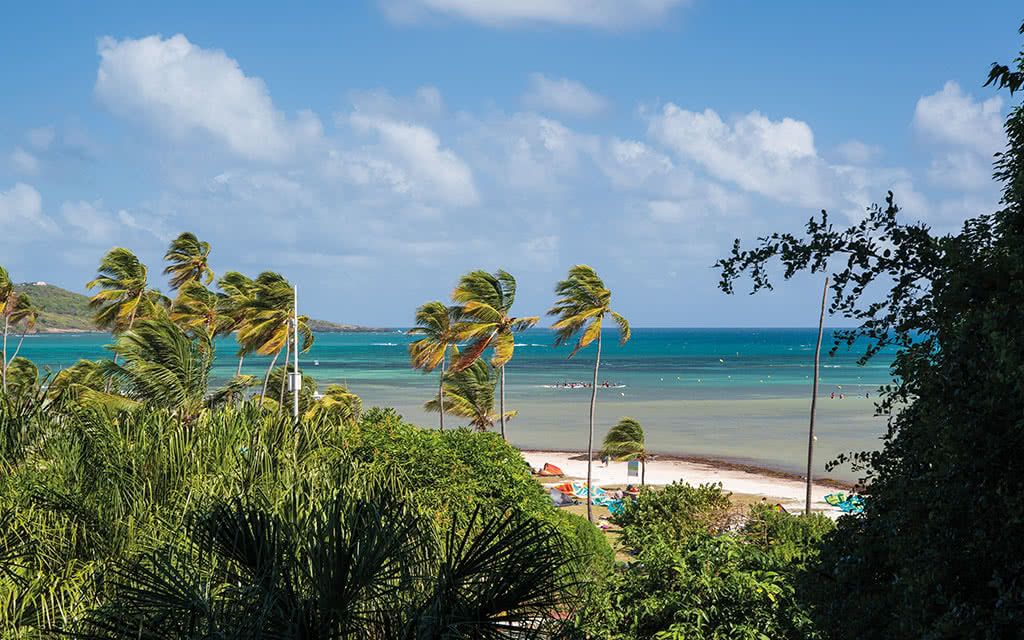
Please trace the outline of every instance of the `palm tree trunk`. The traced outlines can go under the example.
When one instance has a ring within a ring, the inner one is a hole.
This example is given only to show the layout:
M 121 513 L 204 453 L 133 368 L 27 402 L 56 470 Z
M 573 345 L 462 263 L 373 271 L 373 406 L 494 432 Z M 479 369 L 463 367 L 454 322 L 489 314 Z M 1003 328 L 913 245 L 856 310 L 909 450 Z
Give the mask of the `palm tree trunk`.
M 238 365 L 236 371 L 236 377 L 240 376 L 241 375 L 242 365 L 244 360 L 244 356 L 239 356 Z
M 263 385 L 262 390 L 260 397 L 261 406 L 265 398 L 271 372 L 280 354 L 280 349 L 274 356 L 267 371 Z
M 592 507 L 592 466 L 593 444 L 595 421 L 596 400 L 601 349 L 601 336 L 599 332 L 597 340 L 597 350 L 595 362 L 590 409 L 589 431 L 587 455 L 587 516 L 589 521 L 593 524 Z
M 7 340 L 9 328 L 9 316 L 5 315 L 3 337 L 3 345 L 2 360 L 0 370 L 0 376 L 2 376 L 2 389 L 6 394 L 7 386 L 7 380 L 6 376 L 7 372 Z
M 815 437 L 814 432 L 816 405 L 818 390 L 819 367 L 824 315 L 828 288 L 829 278 L 826 276 L 822 299 L 814 365 L 814 377 L 812 385 L 812 395 L 810 413 L 807 466 L 806 489 L 805 514 L 811 514 L 812 495 L 813 449 Z
M 14 359 L 17 358 L 23 343 L 26 334 L 28 330 L 28 326 L 26 325 L 23 330 L 19 339 L 18 344 L 14 352 L 11 357 L 12 363 Z
M 444 391 L 443 387 L 446 359 L 446 353 L 442 353 L 442 357 L 439 386 L 439 425 L 440 431 L 444 431 Z
M 286 352 L 286 358 L 284 364 L 284 371 L 282 379 L 281 386 L 279 393 L 279 409 L 283 412 L 283 403 L 288 376 L 288 369 L 291 352 L 291 341 L 290 337 L 286 337 L 286 342 L 285 346 Z
M 145 292 L 145 288 L 143 288 L 136 298 L 136 302 L 129 319 L 127 330 L 130 331 L 133 327 L 136 317 L 139 305 L 141 304 L 142 297 Z M 116 366 L 120 354 L 115 353 L 113 361 Z M 108 384 L 104 389 L 109 392 L 109 381 Z
M 501 435 L 503 440 L 507 441 L 505 430 L 505 367 L 503 364 L 500 370 L 500 423 Z
M 646 459 L 645 457 L 641 457 L 641 487 L 645 486 Z

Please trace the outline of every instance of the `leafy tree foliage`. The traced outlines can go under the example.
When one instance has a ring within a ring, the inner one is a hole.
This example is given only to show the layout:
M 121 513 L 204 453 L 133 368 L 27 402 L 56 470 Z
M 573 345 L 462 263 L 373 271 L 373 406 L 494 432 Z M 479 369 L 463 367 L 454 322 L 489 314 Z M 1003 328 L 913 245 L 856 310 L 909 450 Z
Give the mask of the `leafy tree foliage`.
M 898 350 L 893 366 L 894 384 L 887 387 L 878 411 L 890 417 L 882 451 L 853 455 L 853 462 L 864 471 L 868 498 L 864 515 L 843 518 L 836 533 L 827 542 L 808 590 L 821 625 L 835 638 L 1004 638 L 1017 636 L 1024 621 L 1024 559 L 1011 552 L 1024 537 L 1024 335 L 1024 162 L 1024 107 L 1016 105 L 1006 121 L 1008 146 L 995 160 L 995 177 L 1004 185 L 1000 211 L 968 219 L 958 233 L 937 236 L 925 225 L 902 223 L 894 194 L 888 193 L 885 207 L 871 207 L 862 221 L 842 231 L 833 227 L 826 212 L 808 222 L 805 234 L 775 233 L 746 250 L 737 242 L 731 256 L 719 262 L 723 289 L 731 292 L 737 278 L 749 273 L 755 290 L 771 288 L 770 265 L 779 261 L 786 279 L 800 271 L 833 271 L 831 311 L 860 322 L 860 327 L 837 335 L 837 343 L 863 337 L 871 340 L 864 359 L 891 345 Z M 1024 57 L 1019 56 L 1013 69 L 995 64 L 988 83 L 1015 93 L 1024 79 Z
M 767 638 L 801 640 L 821 637 L 797 592 L 798 579 L 815 556 L 822 537 L 834 527 L 823 515 L 792 516 L 765 506 L 755 507 L 740 524 L 728 497 L 718 485 L 692 486 L 674 483 L 661 491 L 645 491 L 614 520 L 623 527 L 622 542 L 636 555 L 632 561 L 616 570 L 607 582 L 604 598 L 592 597 L 577 619 L 579 633 L 587 638 L 631 639 L 742 640 Z

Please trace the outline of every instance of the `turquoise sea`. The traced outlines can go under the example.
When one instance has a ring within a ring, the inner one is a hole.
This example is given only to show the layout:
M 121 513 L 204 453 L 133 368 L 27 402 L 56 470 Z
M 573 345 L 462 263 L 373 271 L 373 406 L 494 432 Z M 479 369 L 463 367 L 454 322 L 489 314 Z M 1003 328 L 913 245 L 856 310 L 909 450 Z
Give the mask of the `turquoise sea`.
M 610 333 L 605 336 L 600 379 L 611 386 L 598 388 L 597 439 L 622 416 L 633 416 L 644 425 L 651 451 L 717 457 L 797 472 L 806 465 L 806 443 L 816 329 L 647 329 L 635 329 L 631 342 L 621 348 Z M 567 360 L 570 348 L 552 348 L 552 332 L 537 328 L 519 335 L 514 358 L 507 370 L 506 405 L 520 413 L 508 425 L 511 442 L 525 448 L 578 450 L 585 447 L 590 389 L 559 387 L 561 383 L 591 380 L 594 352 L 590 348 Z M 411 337 L 397 331 L 382 333 L 318 334 L 311 352 L 303 355 L 302 366 L 322 386 L 342 381 L 363 398 L 365 406 L 393 406 L 414 423 L 433 426 L 438 416 L 425 413 L 420 406 L 436 392 L 437 374 L 426 374 L 410 369 L 406 349 Z M 878 387 L 889 381 L 889 359 L 884 353 L 862 368 L 855 363 L 862 350 L 842 348 L 833 358 L 823 355 L 818 407 L 816 465 L 823 474 L 825 462 L 842 452 L 877 448 L 886 423 L 873 416 Z M 111 337 L 98 334 L 29 336 L 22 355 L 54 370 L 83 358 L 102 357 Z M 234 340 L 224 339 L 218 342 L 218 356 L 213 374 L 216 383 L 235 374 Z M 265 370 L 269 359 L 251 358 L 245 361 L 244 372 L 258 375 Z M 852 480 L 855 474 L 848 470 L 835 470 L 831 476 Z M 828 332 L 822 348 L 826 355 L 832 341 Z

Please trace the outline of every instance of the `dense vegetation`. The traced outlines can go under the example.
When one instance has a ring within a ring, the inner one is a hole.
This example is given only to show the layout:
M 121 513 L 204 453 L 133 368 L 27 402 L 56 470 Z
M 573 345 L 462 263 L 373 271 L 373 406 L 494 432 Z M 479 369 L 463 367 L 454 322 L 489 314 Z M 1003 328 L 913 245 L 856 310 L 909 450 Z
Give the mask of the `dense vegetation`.
M 577 588 L 578 576 L 598 576 L 609 567 L 611 550 L 599 535 L 588 535 L 582 519 L 555 511 L 517 452 L 495 435 L 462 430 L 426 431 L 405 423 L 392 411 L 372 410 L 354 424 L 319 418 L 303 422 L 297 432 L 290 420 L 250 402 L 206 412 L 189 423 L 162 409 L 108 413 L 60 403 L 0 412 L 4 467 L 0 482 L 0 600 L 7 637 L 29 637 L 43 629 L 87 630 L 101 637 L 134 637 L 124 630 L 142 625 L 148 637 L 194 637 L 189 615 L 233 637 L 247 637 L 235 616 L 261 598 L 295 599 L 253 625 L 289 625 L 314 606 L 321 624 L 337 629 L 352 624 L 368 637 L 391 637 L 395 627 L 430 624 L 428 608 L 470 608 L 445 615 L 483 616 L 489 622 L 538 616 L 572 604 L 564 601 Z M 357 618 L 366 606 L 395 617 L 379 628 L 333 618 L 352 608 Z M 240 575 L 242 563 L 252 588 L 227 594 L 203 581 Z M 270 552 L 274 545 L 274 584 L 253 556 Z M 473 600 L 486 584 L 491 602 Z M 494 575 L 507 575 L 509 581 L 487 585 Z M 376 572 L 411 572 L 404 579 Z
M 622 527 L 622 542 L 636 557 L 627 565 L 619 567 L 609 578 L 604 589 L 594 592 L 578 619 L 579 631 L 587 637 L 617 640 L 638 639 L 741 640 L 760 638 L 801 640 L 822 637 L 797 591 L 800 578 L 817 555 L 820 541 L 835 525 L 823 515 L 793 516 L 759 504 L 746 513 L 738 513 L 717 484 L 697 487 L 674 483 L 661 491 L 646 491 L 614 521 Z
M 807 593 L 822 629 L 832 638 L 1019 638 L 1024 617 L 1024 560 L 1013 551 L 1024 537 L 1024 306 L 1024 106 L 1016 105 L 1006 120 L 1007 148 L 995 158 L 996 177 L 1003 185 L 1001 210 L 967 220 L 957 234 L 938 236 L 925 225 L 901 223 L 895 196 L 889 193 L 885 207 L 871 207 L 861 223 L 841 231 L 833 227 L 826 213 L 808 223 L 804 236 L 777 232 L 746 251 L 738 241 L 731 257 L 721 261 L 723 289 L 730 291 L 741 274 L 750 273 L 756 290 L 771 287 L 770 263 L 778 259 L 787 278 L 800 271 L 834 270 L 831 311 L 861 321 L 861 327 L 838 337 L 852 340 L 862 335 L 873 342 L 865 357 L 890 344 L 900 349 L 892 369 L 896 378 L 878 408 L 890 417 L 881 452 L 852 456 L 864 473 L 869 497 L 863 515 L 843 519 L 808 578 Z M 1024 52 L 1012 68 L 995 64 L 986 83 L 1016 93 L 1024 84 Z M 889 289 L 880 301 L 864 294 Z

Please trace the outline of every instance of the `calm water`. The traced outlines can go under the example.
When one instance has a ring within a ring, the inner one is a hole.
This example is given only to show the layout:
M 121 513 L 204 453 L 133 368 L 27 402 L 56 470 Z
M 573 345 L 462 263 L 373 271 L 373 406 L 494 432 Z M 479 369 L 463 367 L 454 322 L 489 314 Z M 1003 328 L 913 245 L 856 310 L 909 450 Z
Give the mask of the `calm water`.
M 600 379 L 617 388 L 599 388 L 597 439 L 622 416 L 630 415 L 644 424 L 650 449 L 660 452 L 725 457 L 797 472 L 806 464 L 806 439 L 815 333 L 814 329 L 636 329 L 631 342 L 620 348 L 609 333 L 604 344 Z M 552 333 L 539 329 L 519 335 L 514 358 L 507 370 L 506 406 L 520 413 L 508 426 L 511 441 L 526 448 L 585 449 L 590 389 L 557 387 L 562 383 L 592 379 L 593 349 L 585 350 L 569 361 L 569 348 L 552 348 Z M 409 369 L 406 347 L 411 337 L 398 332 L 359 334 L 319 334 L 311 351 L 303 356 L 303 366 L 322 386 L 342 381 L 363 398 L 365 406 L 392 406 L 416 424 L 436 425 L 437 415 L 425 413 L 420 406 L 436 392 L 437 376 Z M 820 474 L 826 461 L 840 452 L 877 448 L 885 421 L 872 416 L 877 387 L 889 381 L 887 357 L 880 356 L 863 368 L 855 364 L 860 352 L 842 350 L 834 358 L 823 357 L 818 418 L 817 460 Z M 88 334 L 27 337 L 22 355 L 55 370 L 83 358 L 103 357 L 110 336 Z M 213 374 L 216 382 L 229 378 L 235 372 L 234 342 L 227 338 L 218 342 L 218 356 Z M 247 359 L 243 371 L 257 375 L 266 369 L 268 358 Z M 851 479 L 851 472 L 838 470 L 831 475 Z M 832 344 L 826 334 L 824 351 Z

